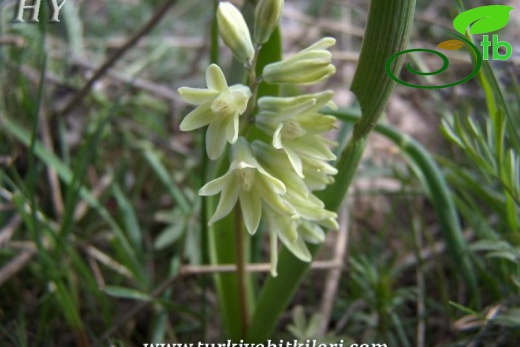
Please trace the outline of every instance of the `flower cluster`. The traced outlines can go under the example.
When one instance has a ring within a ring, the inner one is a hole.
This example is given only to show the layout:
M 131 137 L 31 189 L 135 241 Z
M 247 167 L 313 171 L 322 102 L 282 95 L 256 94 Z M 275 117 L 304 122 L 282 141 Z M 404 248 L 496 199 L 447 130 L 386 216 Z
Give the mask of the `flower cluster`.
M 257 100 L 253 97 L 261 80 L 273 84 L 315 84 L 332 75 L 335 71 L 328 48 L 335 44 L 334 38 L 324 38 L 298 53 L 282 61 L 266 65 L 260 77 L 249 81 L 249 86 L 239 84 L 229 86 L 221 69 L 213 63 L 206 70 L 207 89 L 181 87 L 178 91 L 185 102 L 198 106 L 185 117 L 180 126 L 181 130 L 188 131 L 207 126 L 206 137 L 206 151 L 210 159 L 215 160 L 221 157 L 230 143 L 230 166 L 225 174 L 205 184 L 198 193 L 203 196 L 220 195 L 219 203 L 209 222 L 211 224 L 225 217 L 239 204 L 247 232 L 255 234 L 264 218 L 271 240 L 271 274 L 276 277 L 277 245 L 278 239 L 297 257 L 303 261 L 311 261 L 311 255 L 305 243 L 321 243 L 324 239 L 324 229 L 338 229 L 336 214 L 326 209 L 323 203 L 314 193 L 334 181 L 333 177 L 338 171 L 327 162 L 336 158 L 331 149 L 336 144 L 322 135 L 335 127 L 336 118 L 319 113 L 325 106 L 334 107 L 332 91 L 289 97 L 264 96 Z M 260 0 L 255 11 L 255 23 L 253 39 L 239 10 L 232 3 L 224 2 L 220 3 L 217 14 L 220 35 L 233 54 L 254 76 L 256 58 L 263 44 L 267 41 L 279 22 L 283 6 L 283 0 Z M 266 135 L 255 136 L 244 130 L 253 125 Z

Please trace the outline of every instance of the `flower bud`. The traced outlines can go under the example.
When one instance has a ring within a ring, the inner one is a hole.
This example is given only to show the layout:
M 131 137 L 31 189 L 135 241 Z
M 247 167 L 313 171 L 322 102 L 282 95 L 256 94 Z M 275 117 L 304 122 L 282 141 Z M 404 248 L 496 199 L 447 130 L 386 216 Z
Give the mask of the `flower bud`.
M 279 23 L 284 4 L 284 0 L 261 0 L 257 5 L 255 12 L 255 23 L 254 36 L 253 36 L 255 44 L 262 44 L 268 41 L 272 33 L 276 27 Z
M 299 52 L 293 56 L 285 60 L 267 65 L 263 71 L 263 78 L 267 83 L 286 84 L 290 83 L 295 84 L 314 84 L 319 82 L 335 73 L 335 67 L 331 64 L 332 54 L 326 49 L 335 44 L 335 38 L 324 38 L 307 48 Z
M 250 62 L 253 58 L 254 54 L 254 50 L 249 30 L 245 21 L 240 11 L 232 4 L 228 2 L 223 2 L 218 5 L 217 18 L 220 35 L 225 43 L 231 50 L 233 54 L 240 62 L 245 63 Z

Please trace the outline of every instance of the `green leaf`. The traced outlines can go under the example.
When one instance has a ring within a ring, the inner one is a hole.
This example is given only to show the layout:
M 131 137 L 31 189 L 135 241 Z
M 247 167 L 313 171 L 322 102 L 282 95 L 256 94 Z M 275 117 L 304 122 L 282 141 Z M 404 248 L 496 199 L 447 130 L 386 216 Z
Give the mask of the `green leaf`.
M 469 308 L 454 302 L 450 301 L 449 304 L 453 306 L 459 310 L 467 314 L 482 318 L 482 316 L 480 313 Z
M 149 146 L 144 142 L 142 146 L 143 155 L 156 175 L 165 186 L 168 192 L 172 198 L 178 205 L 181 210 L 186 213 L 190 212 L 189 204 L 185 196 L 176 185 L 168 171 L 162 162 L 158 154 Z
M 123 218 L 123 222 L 127 231 L 130 241 L 133 243 L 134 249 L 142 250 L 142 234 L 136 213 L 131 203 L 123 192 L 118 184 L 114 183 L 112 190 L 117 201 L 118 206 Z
M 178 223 L 180 224 L 175 224 L 168 227 L 162 231 L 156 239 L 154 243 L 154 248 L 160 250 L 166 248 L 174 243 L 182 236 L 185 226 L 184 224 Z
M 509 13 L 513 8 L 513 7 L 502 5 L 490 5 L 486 6 L 482 6 L 465 11 L 461 13 L 454 19 L 453 24 L 454 28 L 461 34 L 464 35 L 468 26 L 470 26 L 470 34 L 483 34 L 496 31 L 506 26 L 510 18 Z
M 124 287 L 116 286 L 105 286 L 102 290 L 109 295 L 113 297 L 127 299 L 147 301 L 151 301 L 154 299 L 147 294 L 136 290 Z
M 124 251 L 126 259 L 131 266 L 132 271 L 143 286 L 147 284 L 146 275 L 142 264 L 139 260 L 134 249 L 121 228 L 112 217 L 109 212 L 101 202 L 93 196 L 91 192 L 85 186 L 81 186 L 79 190 L 80 195 L 90 206 L 94 208 L 110 227 L 116 238 Z M 34 153 L 44 164 L 53 168 L 63 182 L 70 185 L 73 179 L 73 173 L 69 166 L 68 166 L 53 153 L 49 152 L 40 141 L 35 141 L 34 146 Z M 0 119 L 0 124 L 3 129 L 26 146 L 30 146 L 30 136 L 29 132 L 17 123 L 6 117 Z

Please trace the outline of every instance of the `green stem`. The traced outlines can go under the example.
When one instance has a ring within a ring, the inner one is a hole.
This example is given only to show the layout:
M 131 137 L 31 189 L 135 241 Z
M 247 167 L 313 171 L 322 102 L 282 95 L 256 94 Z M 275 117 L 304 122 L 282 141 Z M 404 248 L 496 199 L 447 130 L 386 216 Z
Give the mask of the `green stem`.
M 247 297 L 246 261 L 244 232 L 241 209 L 238 203 L 235 208 L 235 238 L 236 266 L 237 284 L 241 321 L 241 337 L 244 338 L 247 334 L 249 322 L 249 309 Z
M 249 101 L 245 112 L 244 113 L 243 117 L 249 121 L 245 122 L 243 128 L 241 129 L 241 133 L 246 134 L 250 126 L 254 121 L 253 112 L 256 106 L 259 87 L 261 81 L 257 77 L 256 71 L 256 67 L 258 60 L 259 54 L 262 46 L 255 46 L 255 53 L 252 62 L 246 67 L 249 71 L 249 87 L 251 91 L 252 95 Z

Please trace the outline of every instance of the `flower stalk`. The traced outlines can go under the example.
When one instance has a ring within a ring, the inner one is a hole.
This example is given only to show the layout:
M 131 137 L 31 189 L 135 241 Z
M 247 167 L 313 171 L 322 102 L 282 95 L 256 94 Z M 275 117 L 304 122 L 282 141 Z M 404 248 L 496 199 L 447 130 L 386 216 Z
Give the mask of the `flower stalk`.
M 239 203 L 235 207 L 235 217 L 234 226 L 235 242 L 236 264 L 236 270 L 239 300 L 240 315 L 241 327 L 240 325 L 241 337 L 244 338 L 247 336 L 249 323 L 249 307 L 247 297 L 247 280 L 246 265 L 247 261 L 245 251 L 246 245 L 244 235 L 245 235 L 244 230 L 241 209 Z

